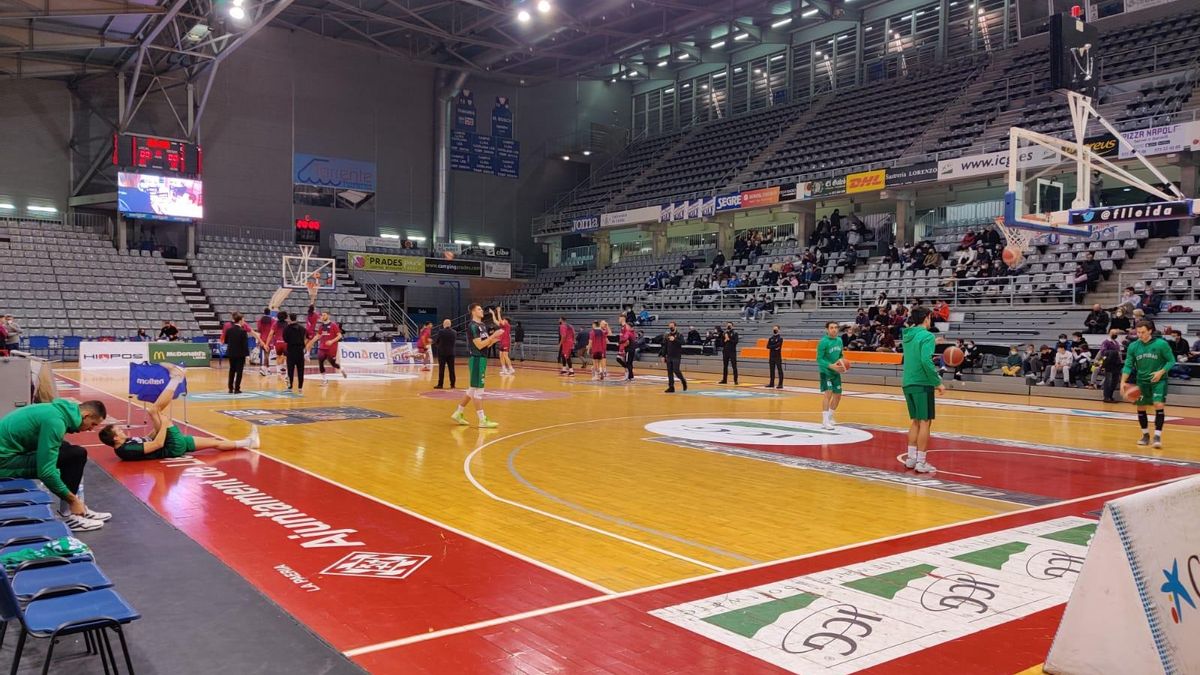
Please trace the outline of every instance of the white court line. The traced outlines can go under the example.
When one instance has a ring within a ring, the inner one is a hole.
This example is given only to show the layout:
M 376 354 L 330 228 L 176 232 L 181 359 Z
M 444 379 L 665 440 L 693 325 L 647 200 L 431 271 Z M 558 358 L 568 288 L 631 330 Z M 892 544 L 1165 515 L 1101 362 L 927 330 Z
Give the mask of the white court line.
M 613 590 L 564 570 L 560 569 L 541 561 L 515 551 L 419 513 L 389 502 L 341 483 L 297 465 L 262 452 L 260 450 L 246 449 L 259 455 L 335 486 L 339 488 L 455 534 L 551 572 L 604 594 L 615 594 Z M 184 422 L 183 424 L 215 438 L 225 438 L 194 424 Z M 81 385 L 115 398 L 119 397 L 89 385 Z M 173 422 L 179 421 L 173 418 Z
M 472 472 L 471 464 L 475 457 L 488 447 L 497 443 L 530 433 L 542 432 L 552 429 L 578 425 L 648 417 L 650 416 L 627 416 L 611 418 L 563 423 L 530 429 L 518 432 L 489 441 L 479 446 L 466 457 L 463 464 L 463 470 L 466 477 L 476 489 L 492 499 L 512 506 L 598 534 L 694 565 L 715 571 L 726 571 L 724 568 L 709 564 L 675 552 L 613 532 L 584 523 L 497 495 L 482 485 Z
M 852 549 L 967 525 L 1010 517 L 1116 495 L 1132 491 L 1149 489 L 1187 478 L 1187 476 L 1075 498 L 1056 503 L 982 517 L 879 538 L 724 571 L 677 580 L 656 585 L 572 602 L 450 628 L 415 635 L 344 651 L 348 658 L 472 631 L 569 610 L 574 608 L 598 604 L 693 583 L 734 575 Z

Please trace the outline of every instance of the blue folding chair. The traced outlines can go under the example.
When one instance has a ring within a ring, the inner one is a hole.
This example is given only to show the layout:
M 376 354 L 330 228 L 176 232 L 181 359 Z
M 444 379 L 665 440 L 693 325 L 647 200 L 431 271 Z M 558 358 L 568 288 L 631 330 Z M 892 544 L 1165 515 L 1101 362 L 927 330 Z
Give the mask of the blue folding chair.
M 31 545 L 35 545 L 65 537 L 71 536 L 71 532 L 67 526 L 60 521 L 47 522 L 30 520 L 16 522 L 10 521 L 0 528 L 0 553 L 11 547 L 27 548 Z
M 0 494 L 0 509 L 41 504 L 53 504 L 53 498 L 46 492 L 39 490 L 32 490 L 24 492 L 5 494 Z
M 117 664 L 108 635 L 108 629 L 115 631 L 120 640 L 126 668 L 130 674 L 134 672 L 122 626 L 140 618 L 136 610 L 114 591 L 109 588 L 90 590 L 83 584 L 46 588 L 35 594 L 23 608 L 7 575 L 0 575 L 0 618 L 5 622 L 0 631 L 0 644 L 2 646 L 9 622 L 16 620 L 20 625 L 20 633 L 15 650 L 12 673 L 18 672 L 25 642 L 29 636 L 50 640 L 42 670 L 43 675 L 47 674 L 57 640 L 69 635 L 84 634 L 89 654 L 100 654 L 105 672 L 117 672 Z
M 27 523 L 28 521 L 45 522 L 56 520 L 55 512 L 49 504 L 34 504 L 36 505 L 12 506 L 5 507 L 0 504 L 0 528 L 8 527 L 8 523 Z
M 65 558 L 58 557 L 27 561 L 19 565 L 11 575 L 13 589 L 20 602 L 28 602 L 47 590 L 66 586 L 75 587 L 84 587 L 88 590 L 96 590 L 113 587 L 111 581 L 93 562 L 81 562 L 73 563 Z
M 36 481 L 31 479 L 17 478 L 5 478 L 0 480 L 0 494 L 6 494 L 21 491 L 43 491 Z
M 39 336 L 30 336 L 28 340 L 28 351 L 37 356 L 42 356 L 46 358 L 50 358 L 51 342 L 49 336 Z
M 67 355 L 68 351 L 74 351 L 77 359 L 78 357 L 80 346 L 83 338 L 79 336 L 69 335 L 70 336 L 63 336 L 60 354 L 63 361 L 67 360 Z

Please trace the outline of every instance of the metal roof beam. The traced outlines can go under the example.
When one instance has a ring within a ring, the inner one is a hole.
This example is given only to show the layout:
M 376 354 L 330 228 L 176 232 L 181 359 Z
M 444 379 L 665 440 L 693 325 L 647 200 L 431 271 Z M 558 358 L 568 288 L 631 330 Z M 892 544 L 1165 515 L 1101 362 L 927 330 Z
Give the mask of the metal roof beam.
M 34 27 L 33 21 L 26 21 L 27 26 L 0 25 L 0 53 L 67 51 L 109 48 L 118 48 L 122 49 L 137 46 L 136 42 L 125 40 L 102 37 L 98 35 L 84 35 L 47 30 Z
M 159 6 L 134 4 L 126 2 L 109 2 L 105 0 L 46 0 L 43 5 L 0 10 L 0 20 L 17 20 L 129 15 L 156 15 L 165 13 L 167 8 Z

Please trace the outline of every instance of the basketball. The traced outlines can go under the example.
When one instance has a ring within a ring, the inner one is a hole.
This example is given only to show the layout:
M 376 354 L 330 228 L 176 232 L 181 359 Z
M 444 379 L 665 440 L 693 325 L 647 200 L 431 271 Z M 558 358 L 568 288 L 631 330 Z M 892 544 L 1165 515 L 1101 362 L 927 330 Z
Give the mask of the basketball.
M 832 365 L 833 369 L 840 373 L 846 373 L 850 368 L 850 362 L 845 358 L 841 358 Z
M 1136 402 L 1141 396 L 1141 389 L 1134 383 L 1128 382 L 1121 387 L 1121 396 L 1127 401 L 1131 403 Z
M 1002 258 L 1003 262 L 1009 267 L 1013 269 L 1018 268 L 1023 260 L 1023 253 L 1017 246 L 1010 245 L 1003 248 Z
M 955 346 L 950 346 L 945 349 L 942 354 L 943 362 L 950 367 L 955 367 L 959 366 L 963 363 L 965 356 L 962 350 Z

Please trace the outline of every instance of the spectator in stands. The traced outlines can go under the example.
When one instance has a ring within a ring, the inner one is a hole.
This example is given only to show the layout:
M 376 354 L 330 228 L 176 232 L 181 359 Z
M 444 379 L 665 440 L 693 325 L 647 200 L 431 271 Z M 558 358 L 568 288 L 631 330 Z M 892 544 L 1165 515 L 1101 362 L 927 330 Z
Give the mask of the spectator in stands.
M 1090 347 L 1082 332 L 1077 331 L 1072 333 L 1070 341 L 1073 348 L 1077 347 L 1081 347 L 1082 349 L 1090 351 Z
M 3 326 L 5 334 L 4 345 L 9 352 L 20 349 L 20 336 L 22 332 L 22 328 L 11 313 L 3 316 Z
M 631 305 L 625 309 L 625 318 L 627 324 L 634 325 L 637 321 L 637 317 L 634 312 L 634 307 Z M 521 332 L 521 337 L 516 341 L 521 342 L 523 341 L 523 329 L 518 321 L 516 325 L 517 325 Z
M 1103 401 L 1111 403 L 1116 403 L 1114 396 L 1123 366 L 1121 346 L 1118 341 L 1120 333 L 1117 329 L 1111 329 L 1107 338 L 1100 345 L 1097 358 L 1099 362 L 1098 372 L 1103 373 Z
M 1110 319 L 1108 312 L 1103 309 L 1100 304 L 1096 303 L 1085 319 L 1085 328 L 1087 333 L 1092 334 L 1102 334 L 1108 331 Z
M 964 274 L 974 264 L 977 258 L 977 250 L 971 246 L 971 248 L 961 245 L 957 249 L 952 262 L 955 268 L 955 275 Z
M 976 233 L 972 230 L 967 230 L 960 242 L 961 247 L 971 248 L 975 244 L 976 238 Z
M 951 310 L 950 305 L 943 299 L 939 299 L 932 309 L 935 322 L 949 322 Z
M 1118 330 L 1123 334 L 1127 332 L 1131 329 L 1132 324 L 1124 308 L 1120 306 L 1115 309 L 1109 324 L 1109 328 Z
M 1075 300 L 1077 301 L 1085 296 L 1089 289 L 1089 277 L 1082 263 L 1077 263 L 1072 274 L 1073 287 Z
M 1180 379 L 1190 379 L 1190 372 L 1186 365 L 1178 365 L 1188 363 L 1190 352 L 1187 341 L 1179 330 L 1170 330 L 1166 336 L 1176 360 L 1177 364 L 1168 373 L 1169 377 L 1174 377 Z
M 158 340 L 175 341 L 179 340 L 179 332 L 177 327 L 169 320 L 164 320 L 158 336 Z
M 1035 350 L 1033 345 L 1029 344 L 1023 356 L 1023 372 L 1026 377 L 1027 383 L 1031 384 L 1037 382 L 1040 378 L 1044 369 L 1044 365 L 1043 354 L 1048 352 L 1049 348 L 1044 346 L 1039 350 Z
M 0 320 L 0 351 L 3 351 L 6 356 L 8 355 L 9 351 L 6 349 L 8 340 L 7 333 L 2 320 Z
M 657 274 L 652 274 L 647 280 L 644 285 L 643 290 L 648 291 L 652 291 L 659 290 L 660 286 L 660 280 Z
M 1057 349 L 1052 363 L 1046 366 L 1044 378 L 1037 384 L 1054 386 L 1058 375 L 1062 375 L 1065 386 L 1071 386 L 1071 371 L 1074 360 L 1074 356 L 1066 343 L 1061 342 L 1057 345 Z
M 689 330 L 686 336 L 686 345 L 702 345 L 702 339 L 698 330 L 693 326 L 689 326 Z
M 870 319 L 867 315 L 867 310 L 863 307 L 858 307 L 855 319 L 855 324 L 865 328 L 870 325 Z
M 756 308 L 756 298 L 752 295 L 747 298 L 747 299 L 741 312 L 741 318 L 748 321 L 753 320 Z
M 1090 351 L 1083 347 L 1077 345 L 1072 348 L 1073 359 L 1071 376 L 1075 387 L 1091 386 L 1089 383 L 1092 372 L 1093 363 Z
M 684 254 L 681 261 L 679 270 L 685 275 L 691 275 L 695 269 L 695 264 L 688 255 Z
M 1095 290 L 1103 275 L 1103 271 L 1099 262 L 1095 260 L 1094 253 L 1090 251 L 1086 253 L 1083 266 L 1088 278 L 1088 290 Z
M 1000 233 L 997 230 L 992 224 L 987 224 L 980 236 L 980 240 L 984 246 L 994 251 L 1000 250 L 1003 247 Z
M 881 326 L 881 330 L 876 351 L 883 352 L 892 353 L 896 351 L 896 339 L 893 331 Z
M 149 342 L 150 339 L 144 328 L 139 328 L 136 335 L 130 341 L 139 342 Z
M 1117 309 L 1125 308 L 1127 313 L 1139 308 L 1142 303 L 1142 296 L 1136 293 L 1133 287 L 1127 287 L 1123 290 L 1118 302 Z
M 725 265 L 726 259 L 722 252 L 718 251 L 713 260 L 712 264 L 712 268 L 715 272 L 722 269 Z
M 1189 352 L 1188 361 L 1192 363 L 1200 362 L 1200 337 L 1197 340 L 1193 342 Z
M 1023 363 L 1023 359 L 1016 345 L 1010 347 L 1009 354 L 1004 364 L 1001 368 L 1003 376 L 1016 377 L 1021 375 L 1024 367 Z
M 657 318 L 658 316 L 650 314 L 644 306 L 634 324 L 640 326 L 646 325 L 645 326 L 651 325 Z
M 1153 316 L 1158 314 L 1165 298 L 1165 294 L 1161 291 L 1156 289 L 1152 289 L 1147 291 L 1146 297 L 1139 311 L 1143 311 L 1145 314 Z
M 889 264 L 901 262 L 901 254 L 899 249 L 893 243 L 889 245 L 883 262 Z
M 740 280 L 735 276 L 731 276 L 727 281 L 724 288 L 730 289 L 737 288 L 740 284 Z
M 757 311 L 757 318 L 763 318 L 774 315 L 776 307 L 773 297 L 764 295 Z
M 941 266 L 942 258 L 939 252 L 931 245 L 929 245 L 926 250 L 922 264 L 922 269 L 932 270 L 933 269 L 937 269 Z

